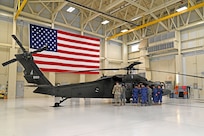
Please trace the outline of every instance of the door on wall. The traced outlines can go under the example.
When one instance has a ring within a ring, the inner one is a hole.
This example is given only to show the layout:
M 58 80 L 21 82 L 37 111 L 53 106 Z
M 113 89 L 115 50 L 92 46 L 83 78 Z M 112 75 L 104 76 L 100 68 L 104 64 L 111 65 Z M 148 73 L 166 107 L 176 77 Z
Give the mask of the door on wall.
M 16 98 L 20 98 L 24 97 L 24 81 L 17 81 L 16 84 Z

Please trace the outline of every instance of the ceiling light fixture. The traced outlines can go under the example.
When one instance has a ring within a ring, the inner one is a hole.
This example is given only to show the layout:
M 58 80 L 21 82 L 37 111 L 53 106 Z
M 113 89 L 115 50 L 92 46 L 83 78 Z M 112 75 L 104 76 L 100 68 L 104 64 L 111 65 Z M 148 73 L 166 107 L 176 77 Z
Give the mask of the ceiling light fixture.
M 104 21 L 100 23 L 104 25 L 109 23 L 109 21 L 107 20 Z
M 124 29 L 120 31 L 123 32 L 121 33 L 126 32 L 128 31 L 128 29 Z
M 134 21 L 142 17 L 140 16 L 138 17 L 136 17 L 131 20 L 132 21 Z
M 175 11 L 180 12 L 187 9 L 187 6 L 183 6 L 183 7 L 177 9 L 177 10 Z
M 73 7 L 69 7 L 67 10 L 67 12 L 71 12 L 75 10 L 75 8 Z

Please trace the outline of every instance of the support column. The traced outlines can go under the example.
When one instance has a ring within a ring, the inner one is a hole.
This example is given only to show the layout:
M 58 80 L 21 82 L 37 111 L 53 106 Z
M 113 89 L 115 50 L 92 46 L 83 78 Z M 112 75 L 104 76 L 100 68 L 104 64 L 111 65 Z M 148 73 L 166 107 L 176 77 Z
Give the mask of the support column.
M 176 39 L 178 39 L 178 55 L 175 56 L 176 68 L 176 73 L 183 73 L 182 66 L 183 62 L 182 61 L 181 46 L 181 44 L 180 31 L 176 31 Z M 183 76 L 176 74 L 176 85 L 181 86 L 183 85 L 183 79 L 182 78 Z
M 123 39 L 122 50 L 121 54 L 123 62 L 122 64 L 124 65 L 121 67 L 126 67 L 128 64 L 128 52 L 127 39 L 127 35 L 123 35 Z M 126 72 L 125 70 L 124 72 Z
M 80 78 L 79 81 L 80 83 L 85 82 L 85 76 L 86 78 L 85 74 L 80 74 Z
M 8 66 L 8 98 L 16 98 L 16 87 L 17 71 L 17 63 L 15 63 L 17 62 L 13 63 L 9 65 Z M 9 59 L 13 59 L 15 55 L 16 53 L 17 55 L 17 49 L 15 47 L 15 40 L 12 40 L 12 47 L 10 48 L 10 52 Z M 13 18 L 13 28 L 12 32 L 15 36 L 16 34 L 16 22 L 15 17 L 15 13 L 14 11 Z
M 109 63 L 107 57 L 108 59 L 108 42 L 106 39 L 103 44 L 104 48 L 103 47 L 104 53 L 104 59 L 105 57 L 104 62 L 104 67 L 102 68 L 108 68 Z M 104 71 L 104 75 L 107 75 L 108 71 Z
M 8 70 L 8 96 L 9 100 L 11 98 L 16 98 L 16 87 L 17 71 L 17 62 L 13 63 L 7 66 L 9 67 Z M 9 59 L 13 59 L 15 54 L 17 54 L 17 49 L 16 49 L 13 47 L 10 49 L 10 55 Z M 13 42 L 12 41 L 12 46 L 13 46 Z M 15 44 L 14 45 L 15 47 Z
M 149 62 L 149 58 L 147 56 L 147 49 L 146 51 L 147 43 L 147 39 L 143 39 L 140 43 L 139 47 L 140 49 L 140 57 L 139 61 L 143 63 L 139 65 L 139 69 L 144 69 L 142 70 L 138 73 L 143 73 L 144 72 L 145 73 L 145 77 L 149 80 L 151 80 L 152 76 L 151 78 L 151 71 L 149 71 L 145 70 L 150 68 Z

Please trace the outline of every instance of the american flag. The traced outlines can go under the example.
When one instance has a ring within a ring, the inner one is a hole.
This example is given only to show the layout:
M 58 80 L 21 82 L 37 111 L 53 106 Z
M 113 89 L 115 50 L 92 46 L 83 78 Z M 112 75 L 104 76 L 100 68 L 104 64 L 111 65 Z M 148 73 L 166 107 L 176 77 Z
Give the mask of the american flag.
M 95 38 L 67 32 L 61 30 L 57 30 L 44 27 L 31 24 L 30 25 L 30 51 L 33 51 L 37 49 L 42 47 L 47 46 L 48 49 L 39 53 L 33 54 L 34 60 L 35 62 L 42 71 L 47 72 L 71 72 L 75 73 L 94 74 L 99 74 L 99 72 L 97 71 L 90 71 L 93 69 L 99 69 L 100 63 L 100 39 Z

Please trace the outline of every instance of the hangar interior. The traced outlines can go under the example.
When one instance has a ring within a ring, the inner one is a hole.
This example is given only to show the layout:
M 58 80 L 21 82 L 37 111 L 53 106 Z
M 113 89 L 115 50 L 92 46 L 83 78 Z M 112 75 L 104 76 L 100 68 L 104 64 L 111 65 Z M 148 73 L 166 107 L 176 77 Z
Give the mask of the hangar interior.
M 203 76 L 203 65 L 202 61 L 203 55 L 204 34 L 203 25 L 203 0 L 139 0 L 135 1 L 129 0 L 116 0 L 84 1 L 78 0 L 74 1 L 54 0 L 29 0 L 23 7 L 18 17 L 15 17 L 19 5 L 17 1 L 12 1 L 2 0 L 0 7 L 0 27 L 2 32 L 0 35 L 1 63 L 13 58 L 14 54 L 20 52 L 18 45 L 11 39 L 11 34 L 15 34 L 22 42 L 25 48 L 29 50 L 29 24 L 35 24 L 56 29 L 63 30 L 78 34 L 100 38 L 100 68 L 112 68 L 125 67 L 130 63 L 136 61 L 142 61 L 141 65 L 135 66 L 144 70 L 134 71 L 144 76 L 149 80 L 166 82 L 171 83 L 172 88 L 177 85 L 181 86 L 186 85 L 198 90 L 195 98 L 204 98 L 203 87 L 204 83 L 202 78 L 195 78 L 173 74 L 149 71 L 148 69 L 174 72 L 199 76 Z M 23 67 L 18 63 L 5 67 L 0 66 L 0 82 L 2 89 L 8 88 L 8 98 L 23 97 L 42 97 L 32 93 L 33 87 L 26 87 L 27 84 L 23 77 Z M 103 71 L 96 75 L 91 75 L 79 74 L 46 72 L 44 73 L 53 84 L 68 84 L 91 81 L 99 78 L 102 74 L 107 75 L 122 74 L 126 71 Z M 176 10 L 186 5 L 189 9 L 180 15 Z M 70 7 L 76 8 L 73 12 L 66 11 Z M 21 5 L 27 1 L 20 1 Z M 101 24 L 107 20 L 108 24 Z M 120 32 L 125 29 L 127 32 Z M 17 86 L 21 88 L 16 89 Z
M 134 135 L 153 136 L 164 135 L 168 136 L 175 135 L 180 135 L 191 136 L 203 134 L 204 120 L 203 112 L 204 82 L 203 78 L 191 77 L 168 73 L 151 71 L 149 70 L 166 71 L 176 73 L 180 73 L 204 77 L 204 64 L 202 61 L 204 57 L 204 0 L 0 0 L 0 63 L 13 59 L 15 54 L 22 52 L 17 44 L 11 37 L 12 34 L 16 35 L 20 40 L 25 48 L 29 51 L 29 24 L 33 24 L 54 29 L 67 31 L 73 33 L 100 39 L 100 68 L 118 68 L 125 67 L 133 62 L 138 61 L 143 63 L 134 67 L 142 70 L 134 70 L 134 72 L 145 77 L 149 80 L 155 81 L 166 82 L 172 90 L 176 86 L 190 86 L 192 91 L 190 99 L 172 99 L 165 97 L 163 105 L 157 106 L 147 106 L 143 107 L 129 105 L 125 106 L 112 106 L 111 100 L 70 99 L 64 103 L 64 107 L 58 108 L 50 108 L 53 102 L 53 98 L 46 95 L 38 94 L 33 93 L 34 87 L 28 87 L 28 84 L 24 78 L 23 68 L 19 62 L 4 67 L 0 65 L 0 90 L 7 90 L 7 99 L 0 99 L 0 134 L 6 136 L 43 136 L 47 135 L 52 136 L 60 135 L 87 136 L 96 136 Z M 58 84 L 68 84 L 86 82 L 95 80 L 99 78 L 103 75 L 125 74 L 126 71 L 118 71 L 100 71 L 100 74 L 80 74 L 66 73 L 44 72 L 45 75 L 53 85 Z M 182 11 L 176 11 L 183 7 L 187 8 Z M 69 7 L 74 11 L 68 11 Z

